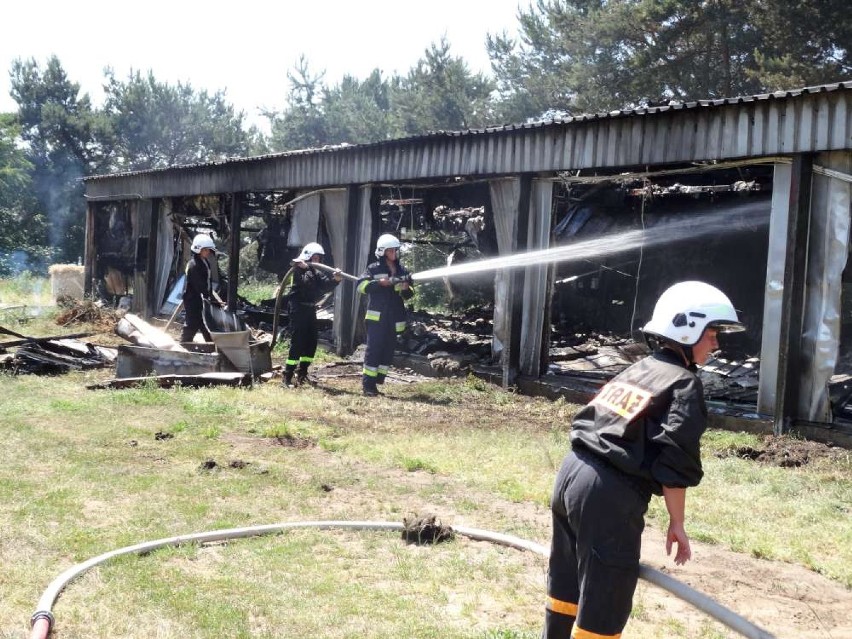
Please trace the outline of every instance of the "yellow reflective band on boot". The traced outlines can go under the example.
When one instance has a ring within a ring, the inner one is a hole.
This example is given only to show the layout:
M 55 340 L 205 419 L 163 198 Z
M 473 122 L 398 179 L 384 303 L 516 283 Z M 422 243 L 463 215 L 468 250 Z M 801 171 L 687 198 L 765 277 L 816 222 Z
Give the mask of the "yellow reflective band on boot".
M 381 365 L 377 368 L 377 372 L 382 375 L 387 375 L 389 371 L 389 367 Z
M 363 375 L 365 375 L 369 377 L 376 377 L 378 376 L 378 372 L 376 368 L 372 367 L 366 367 L 366 365 L 363 369 Z
M 305 356 L 301 356 L 299 361 L 303 363 L 311 363 L 314 361 L 314 357 Z
M 563 615 L 575 617 L 577 616 L 578 608 L 577 604 L 567 602 L 556 599 L 548 595 L 546 604 L 546 608 L 551 611 Z
M 395 324 L 395 328 L 397 333 L 400 333 L 404 331 L 406 327 L 406 323 L 407 322 L 403 321 L 402 322 L 398 322 Z
M 591 632 L 579 628 L 575 625 L 573 628 L 571 635 L 572 639 L 618 639 L 621 637 L 621 633 L 610 635 L 605 635 Z
M 295 366 L 298 362 L 298 360 L 292 359 L 287 359 L 286 361 L 286 365 Z

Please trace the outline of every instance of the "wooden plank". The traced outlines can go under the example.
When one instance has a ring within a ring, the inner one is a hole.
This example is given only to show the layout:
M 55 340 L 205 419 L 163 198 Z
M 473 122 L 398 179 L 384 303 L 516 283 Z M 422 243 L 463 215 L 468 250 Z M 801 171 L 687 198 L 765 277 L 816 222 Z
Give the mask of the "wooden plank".
M 91 332 L 85 332 L 79 333 L 34 338 L 32 337 L 20 336 L 20 339 L 0 343 L 0 349 L 15 347 L 30 343 L 41 343 L 59 340 L 68 340 L 89 337 L 95 334 Z
M 171 388 L 175 386 L 190 387 L 202 387 L 222 385 L 231 386 L 252 386 L 252 375 L 238 372 L 210 372 L 197 374 L 169 374 L 115 379 L 89 385 L 85 388 L 92 390 L 99 389 L 115 389 L 130 388 L 154 383 L 160 388 Z
M 88 200 L 86 207 L 86 221 L 85 234 L 84 257 L 84 294 L 90 299 L 93 295 L 93 281 L 95 270 L 96 248 L 96 241 L 94 237 L 95 225 L 95 210 L 96 204 Z

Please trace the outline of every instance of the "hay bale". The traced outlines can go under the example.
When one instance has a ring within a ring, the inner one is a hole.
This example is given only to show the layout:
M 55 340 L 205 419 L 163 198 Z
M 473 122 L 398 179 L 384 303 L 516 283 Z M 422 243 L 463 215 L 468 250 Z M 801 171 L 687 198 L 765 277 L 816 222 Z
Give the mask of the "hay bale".
M 50 276 L 53 300 L 57 301 L 62 298 L 67 298 L 81 300 L 84 296 L 84 268 L 82 265 L 70 264 L 54 264 L 49 267 L 48 271 Z

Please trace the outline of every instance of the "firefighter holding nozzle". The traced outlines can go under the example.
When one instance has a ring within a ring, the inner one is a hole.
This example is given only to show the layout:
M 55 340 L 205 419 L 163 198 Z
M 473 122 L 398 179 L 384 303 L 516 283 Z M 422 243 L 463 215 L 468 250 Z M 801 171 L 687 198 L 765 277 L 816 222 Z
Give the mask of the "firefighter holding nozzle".
M 368 265 L 357 286 L 359 293 L 368 295 L 368 306 L 365 317 L 367 338 L 362 379 L 363 396 L 373 397 L 379 394 L 377 385 L 383 384 L 392 363 L 398 335 L 406 329 L 406 311 L 404 301 L 413 297 L 410 274 L 399 261 L 400 241 L 392 234 L 383 234 L 378 238 L 375 253 L 377 261 Z
M 291 291 L 289 297 L 289 314 L 291 333 L 291 343 L 284 371 L 283 385 L 289 388 L 303 384 L 307 379 L 309 366 L 314 360 L 318 342 L 318 326 L 316 312 L 316 305 L 324 295 L 332 290 L 341 280 L 339 268 L 330 275 L 322 270 L 311 266 L 321 262 L 325 252 L 322 246 L 314 241 L 305 245 L 298 258 L 293 263 Z M 294 384 L 294 373 L 297 377 Z
M 553 530 L 548 576 L 544 639 L 579 637 L 591 639 L 618 638 L 627 622 L 639 575 L 641 535 L 651 495 L 662 495 L 669 515 L 666 543 L 667 554 L 676 546 L 675 563 L 681 565 L 691 558 L 690 542 L 684 527 L 686 488 L 698 485 L 703 475 L 700 457 L 700 439 L 705 429 L 707 413 L 702 384 L 695 371 L 718 347 L 717 334 L 745 330 L 729 298 L 717 288 L 699 281 L 685 281 L 669 287 L 657 301 L 652 318 L 642 329 L 654 352 L 625 370 L 604 386 L 595 398 L 575 415 L 570 433 L 571 449 L 557 474 L 551 502 Z

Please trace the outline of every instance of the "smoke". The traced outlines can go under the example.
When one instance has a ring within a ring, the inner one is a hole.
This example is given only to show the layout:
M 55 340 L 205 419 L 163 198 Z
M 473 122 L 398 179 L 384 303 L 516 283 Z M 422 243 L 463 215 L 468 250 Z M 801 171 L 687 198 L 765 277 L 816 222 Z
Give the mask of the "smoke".
M 83 255 L 84 250 L 85 220 L 85 201 L 83 195 L 84 189 L 81 179 L 83 172 L 79 160 L 70 157 L 53 171 L 42 172 L 38 177 L 38 188 L 40 195 L 40 203 L 48 219 L 47 232 L 48 253 L 50 258 L 68 263 L 77 261 L 78 257 Z

